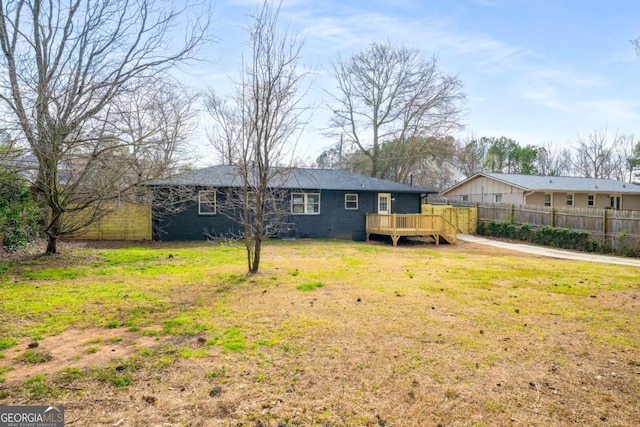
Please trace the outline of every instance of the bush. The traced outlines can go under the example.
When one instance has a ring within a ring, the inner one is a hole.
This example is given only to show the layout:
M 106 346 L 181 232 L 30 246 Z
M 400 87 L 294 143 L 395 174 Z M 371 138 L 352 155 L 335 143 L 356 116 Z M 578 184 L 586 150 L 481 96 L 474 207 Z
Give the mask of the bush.
M 572 249 L 584 251 L 588 250 L 592 247 L 589 241 L 589 234 L 584 231 L 577 231 L 564 228 L 542 227 L 534 234 L 533 242 L 542 245 L 556 247 L 566 249 Z
M 523 223 L 518 231 L 517 236 L 519 240 L 526 241 L 531 241 L 532 236 L 534 232 L 528 223 Z
M 536 230 L 532 229 L 529 224 L 525 223 L 520 226 L 515 225 L 509 222 L 490 222 L 486 223 L 480 222 L 477 228 L 477 233 L 486 236 L 533 242 L 540 245 L 560 248 L 594 252 L 601 249 L 599 243 L 589 239 L 589 233 L 582 231 L 577 231 L 563 228 L 545 227 Z
M 488 235 L 487 228 L 487 223 L 483 222 L 478 222 L 476 232 L 480 235 Z
M 39 222 L 41 218 L 40 212 L 37 206 L 31 199 L 29 189 L 24 180 L 14 173 L 3 169 L 0 173 L 0 235 L 3 235 L 2 245 L 6 251 L 11 252 L 16 251 L 30 242 L 37 237 L 39 230 Z

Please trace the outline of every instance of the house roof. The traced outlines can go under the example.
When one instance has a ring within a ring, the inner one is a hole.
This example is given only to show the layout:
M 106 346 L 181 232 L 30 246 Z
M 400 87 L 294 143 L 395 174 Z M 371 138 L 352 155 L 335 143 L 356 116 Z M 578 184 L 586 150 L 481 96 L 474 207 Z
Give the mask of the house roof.
M 444 194 L 472 180 L 483 176 L 489 178 L 520 188 L 527 191 L 539 191 L 558 192 L 563 191 L 572 192 L 605 193 L 640 193 L 640 186 L 638 185 L 607 179 L 576 177 L 542 176 L 513 174 L 484 173 L 480 172 L 441 192 Z
M 437 193 L 434 190 L 351 173 L 345 171 L 325 169 L 297 168 L 283 169 L 284 173 L 275 175 L 271 182 L 271 187 L 276 188 L 314 190 L 370 191 L 385 192 L 416 193 Z M 212 187 L 238 187 L 242 185 L 242 180 L 236 167 L 227 165 L 221 165 L 185 172 L 168 179 L 151 181 L 146 185 L 157 186 L 189 186 Z

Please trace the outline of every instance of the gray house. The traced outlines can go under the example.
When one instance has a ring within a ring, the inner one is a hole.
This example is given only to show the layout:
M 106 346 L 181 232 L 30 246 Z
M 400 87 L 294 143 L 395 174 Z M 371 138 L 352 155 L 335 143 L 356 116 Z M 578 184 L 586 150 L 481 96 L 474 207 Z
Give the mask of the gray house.
M 366 213 L 420 213 L 422 200 L 428 195 L 436 191 L 391 181 L 368 177 L 337 170 L 294 168 L 272 181 L 273 190 L 281 193 L 286 216 L 280 219 L 286 226 L 288 231 L 297 237 L 329 238 L 365 240 Z M 183 173 L 170 179 L 153 181 L 147 185 L 153 189 L 156 201 L 160 199 L 160 192 L 173 188 L 188 188 L 192 197 L 182 203 L 181 209 L 167 209 L 159 203 L 154 202 L 153 217 L 154 238 L 160 240 L 204 240 L 210 235 L 219 236 L 240 232 L 239 224 L 223 212 L 226 198 L 230 197 L 231 190 L 241 188 L 242 181 L 237 168 L 230 166 L 215 166 Z
M 640 210 L 640 186 L 609 179 L 600 179 L 576 177 L 539 176 L 527 175 L 489 173 L 478 173 L 441 192 L 440 195 L 451 201 L 457 201 L 477 203 L 504 203 L 556 207 L 609 208 L 613 209 Z

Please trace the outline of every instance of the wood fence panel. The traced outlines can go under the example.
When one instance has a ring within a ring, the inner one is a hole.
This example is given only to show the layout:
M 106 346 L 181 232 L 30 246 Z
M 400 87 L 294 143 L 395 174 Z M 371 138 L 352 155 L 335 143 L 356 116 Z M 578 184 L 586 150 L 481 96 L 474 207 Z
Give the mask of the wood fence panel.
M 467 207 L 444 205 L 423 204 L 421 207 L 421 213 L 431 215 L 440 215 L 456 227 L 459 233 L 472 234 L 477 231 L 477 219 L 478 217 L 477 208 L 473 207 Z
M 640 211 L 610 211 L 607 217 L 607 231 L 617 235 L 632 235 L 636 236 L 640 235 Z
M 538 224 L 551 226 L 552 220 L 552 208 L 523 205 L 512 205 L 512 214 L 513 222 L 521 225 L 525 223 L 530 224 Z
M 111 212 L 92 225 L 73 234 L 69 238 L 81 240 L 124 240 L 129 241 L 152 240 L 152 210 L 150 205 L 144 205 L 121 203 Z
M 519 225 L 526 223 L 536 228 L 550 226 L 588 232 L 593 238 L 616 249 L 633 248 L 640 249 L 640 211 L 564 207 L 556 208 L 525 205 L 495 204 L 478 204 L 478 221 L 510 221 Z
M 603 229 L 603 213 L 601 209 L 583 208 L 576 208 L 564 207 L 562 208 L 556 208 L 554 213 L 555 217 L 555 225 L 556 227 L 593 232 L 601 232 Z

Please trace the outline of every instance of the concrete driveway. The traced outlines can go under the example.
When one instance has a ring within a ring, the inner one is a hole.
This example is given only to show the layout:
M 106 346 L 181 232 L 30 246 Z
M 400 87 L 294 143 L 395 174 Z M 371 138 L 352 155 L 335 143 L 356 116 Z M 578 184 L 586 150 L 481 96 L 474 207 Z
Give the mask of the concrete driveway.
M 504 242 L 490 239 L 480 236 L 464 234 L 458 234 L 457 238 L 461 241 L 491 246 L 543 256 L 564 259 L 586 261 L 602 263 L 636 266 L 640 267 L 640 259 L 632 258 L 626 258 L 614 256 L 599 255 L 584 252 L 580 252 L 536 246 L 525 244 Z

